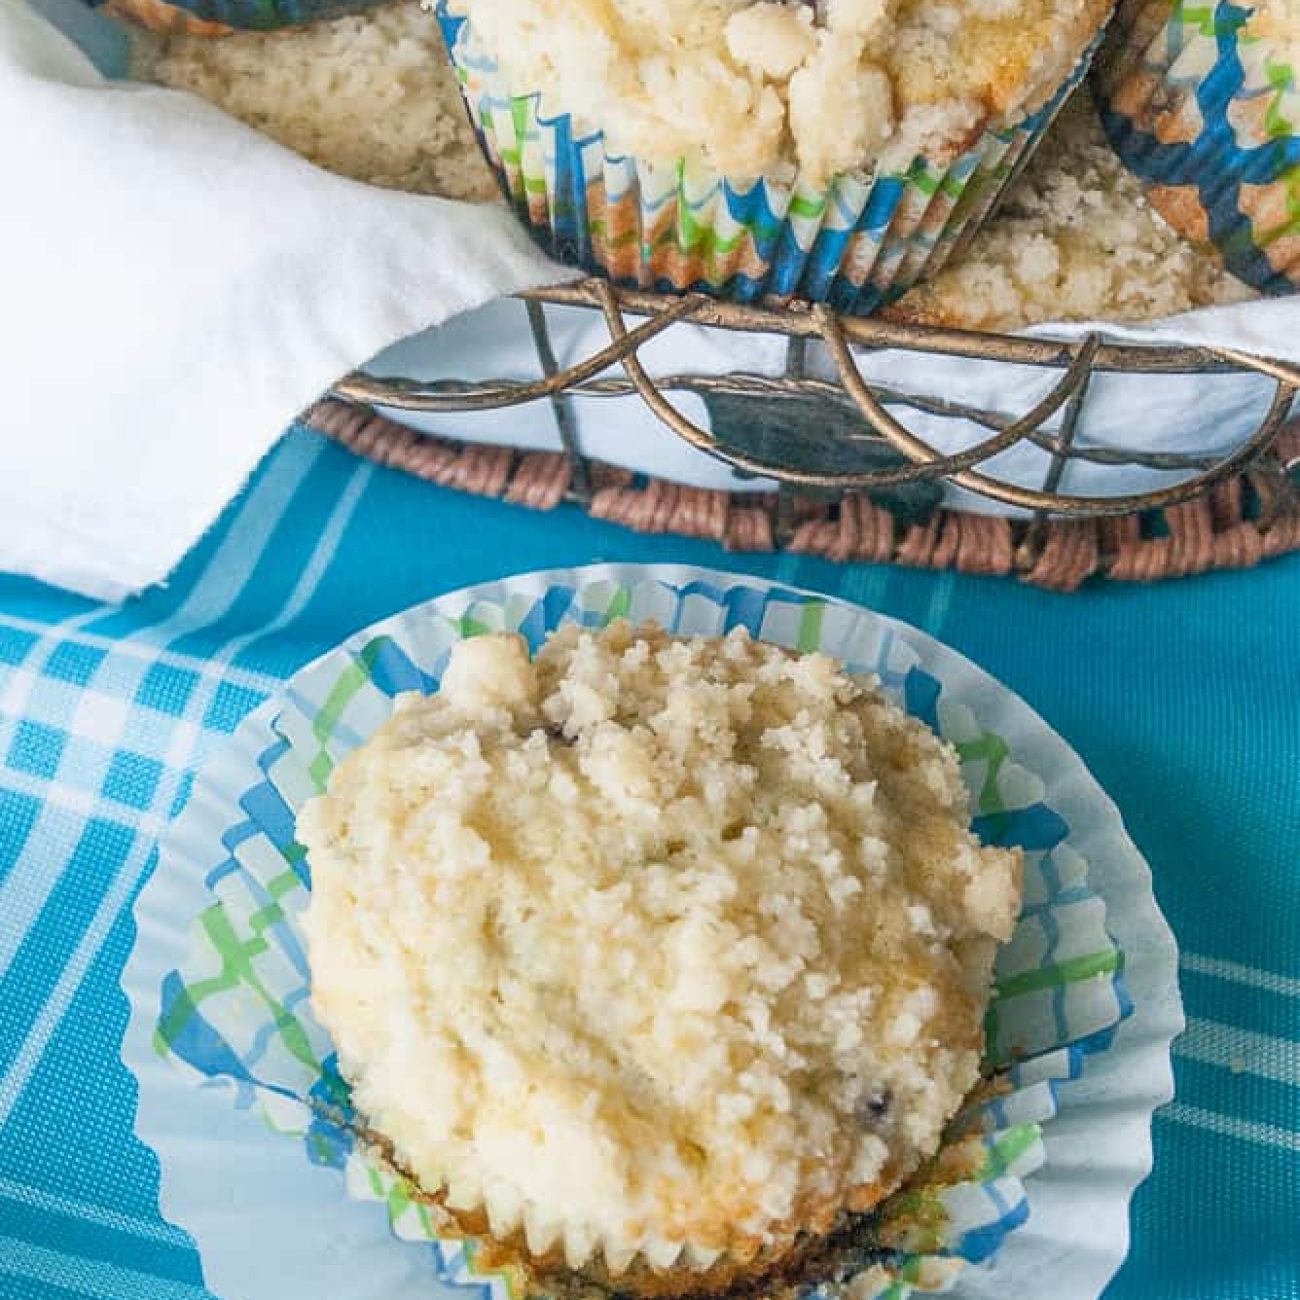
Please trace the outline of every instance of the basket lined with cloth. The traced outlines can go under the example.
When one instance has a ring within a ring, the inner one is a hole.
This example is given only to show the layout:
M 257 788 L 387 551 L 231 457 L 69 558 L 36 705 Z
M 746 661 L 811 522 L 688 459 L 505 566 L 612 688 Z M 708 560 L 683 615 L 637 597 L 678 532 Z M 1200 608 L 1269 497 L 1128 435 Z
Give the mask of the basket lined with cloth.
M 792 548 L 846 561 L 899 562 L 995 574 L 1019 573 L 1040 584 L 1070 590 L 1092 575 L 1150 579 L 1246 565 L 1296 547 L 1296 434 L 1286 423 L 1296 392 L 1294 368 L 1222 349 L 1108 344 L 1089 332 L 1069 343 L 842 318 L 820 306 L 807 311 L 747 308 L 697 299 L 619 292 L 597 280 L 527 294 L 397 347 L 341 382 L 309 421 L 363 454 L 439 482 L 547 507 L 566 499 L 633 528 L 707 536 L 739 549 Z
M 155 85 L 130 96 L 30 15 L 22 0 L 7 0 L 0 16 L 0 51 L 19 75 L 0 78 L 6 136 L 19 178 L 0 269 L 16 290 L 99 306 L 66 317 L 67 347 L 92 368 L 73 386 L 34 330 L 16 338 L 10 404 L 16 420 L 46 436 L 9 449 L 0 483 L 60 481 L 60 492 L 0 500 L 19 528 L 0 540 L 0 567 L 32 572 L 95 594 L 123 594 L 162 579 L 216 515 L 278 432 L 347 369 L 411 332 L 499 296 L 560 279 L 562 271 L 533 254 L 506 213 L 332 178 L 189 96 Z M 1138 497 L 1222 463 L 1240 469 L 1280 426 L 1278 395 L 1300 357 L 1290 300 L 1240 302 L 1241 291 L 1161 227 L 1132 190 L 1076 164 L 1105 152 L 1097 140 L 1067 144 L 1025 171 L 997 216 L 947 268 L 891 309 L 900 333 L 884 353 L 856 336 L 848 341 L 873 393 L 908 380 L 910 406 L 889 450 L 925 464 L 925 475 L 889 460 L 872 472 L 899 478 L 890 495 L 867 498 L 907 530 L 932 527 L 937 541 L 902 551 L 997 569 L 1004 563 L 957 545 L 937 510 L 977 511 L 962 535 L 1014 537 L 1020 569 L 1051 528 L 1033 519 L 1035 492 Z M 412 3 L 380 7 L 286 33 L 138 39 L 130 56 L 102 10 L 75 18 L 66 0 L 39 0 L 88 49 L 109 32 L 119 51 L 100 65 L 205 95 L 326 166 L 394 188 L 472 190 L 469 128 L 449 111 L 434 19 Z M 846 459 L 851 478 L 880 446 L 838 418 L 826 424 L 826 463 L 808 469 L 813 443 L 804 437 L 790 487 L 713 463 L 709 451 L 682 445 L 649 414 L 625 417 L 642 399 L 613 397 L 588 420 L 586 396 L 571 404 L 599 435 L 565 449 L 556 401 L 541 402 L 556 429 L 539 438 L 523 405 L 490 413 L 486 401 L 431 432 L 475 444 L 510 442 L 521 465 L 536 451 L 607 463 L 673 485 L 647 488 L 657 500 L 697 501 L 691 490 L 739 492 L 723 504 L 762 537 L 768 513 L 773 546 L 799 542 L 846 558 L 886 552 L 837 498 Z M 954 400 L 1006 427 L 1042 405 L 1034 377 L 999 354 L 1005 343 L 982 332 L 972 346 L 993 351 L 970 371 L 971 357 L 924 352 L 972 325 L 1002 330 L 1044 319 L 1052 305 L 1081 322 L 1034 331 L 1074 348 L 1086 337 L 1215 350 L 1208 371 L 1169 368 L 1155 403 L 1138 402 L 1116 374 L 1073 375 L 1042 428 L 972 429 Z M 471 346 L 434 335 L 433 353 L 459 345 L 462 358 L 438 382 L 537 377 L 503 363 L 528 332 L 501 338 L 482 316 L 465 327 L 481 331 Z M 1286 456 L 1243 485 L 1241 522 L 1261 537 L 1260 555 L 1286 546 Z M 746 434 L 739 404 L 715 390 L 671 394 L 689 427 L 714 438 L 713 413 L 758 464 L 772 420 Z M 696 376 L 785 374 L 787 341 L 740 330 Z M 1010 522 L 988 524 L 966 486 L 985 472 L 1008 483 Z M 679 343 L 665 331 L 638 350 L 651 375 Z M 586 376 L 593 386 L 635 379 L 614 356 Z M 827 382 L 826 346 L 809 347 L 807 383 Z M 948 473 L 942 502 L 916 485 L 941 463 Z M 392 390 L 369 409 L 392 420 L 404 395 Z M 147 464 L 119 493 L 109 469 Z M 655 524 L 701 527 L 657 504 Z M 807 409 L 820 417 L 840 398 L 822 393 Z M 91 427 L 101 445 L 92 458 L 78 448 Z M 963 302 L 979 302 L 981 320 L 953 315 Z M 582 359 L 556 342 L 560 370 Z M 1113 475 L 1119 459 L 1135 465 L 1128 484 Z M 604 313 L 586 306 L 590 328 L 605 328 Z M 688 348 L 701 336 L 693 323 L 679 333 Z M 1247 355 L 1232 386 L 1232 350 Z M 181 485 L 179 429 L 188 431 Z M 998 248 L 1033 250 L 1007 260 Z
M 915 491 L 901 513 L 889 493 L 853 492 L 838 502 L 765 483 L 766 491 L 683 469 L 678 452 L 633 456 L 600 438 L 601 425 L 631 418 L 627 402 L 601 413 L 594 439 L 578 408 L 547 445 L 533 436 L 531 415 L 518 407 L 513 453 L 496 445 L 506 434 L 481 403 L 429 428 L 417 417 L 414 426 L 441 439 L 422 442 L 410 432 L 409 386 L 388 393 L 373 383 L 363 399 L 350 390 L 335 395 L 365 401 L 370 411 L 318 407 L 313 419 L 358 449 L 442 481 L 551 505 L 565 499 L 635 527 L 707 535 L 741 547 L 794 546 L 846 559 L 956 565 L 975 572 L 1018 572 L 1047 585 L 1069 588 L 1093 573 L 1154 577 L 1242 563 L 1289 548 L 1290 488 L 1282 456 L 1260 466 L 1252 482 L 1218 492 L 1219 505 L 1186 507 L 1156 498 L 1145 517 L 1134 506 L 1127 523 L 996 519 L 969 511 L 970 501 L 951 493 L 941 516 L 935 494 Z M 1174 234 L 1152 211 L 1105 141 L 1085 95 L 1075 97 L 996 217 L 968 239 L 965 251 L 885 314 L 902 324 L 1002 331 L 1034 323 L 1054 313 L 1138 319 L 1195 307 L 1248 301 L 1253 292 Z M 309 97 L 289 109 L 264 68 L 303 68 L 356 69 L 358 42 L 386 39 L 409 48 L 414 42 L 440 68 L 436 34 L 422 11 L 397 4 L 285 38 L 240 37 L 233 44 L 176 39 L 155 52 L 147 73 L 169 84 L 192 87 L 303 148 L 305 121 L 322 121 L 325 109 Z M 427 105 L 436 101 L 449 132 L 435 132 L 437 153 L 419 168 L 395 169 L 393 142 L 410 115 L 372 109 L 372 122 L 385 126 L 385 155 L 310 141 L 318 160 L 368 179 L 479 197 L 476 141 L 455 131 L 455 83 L 430 77 L 411 93 Z M 1215 439 L 1200 447 L 1194 433 L 1128 440 L 1107 427 L 1093 462 L 1109 460 L 1112 470 L 1094 491 L 1135 494 L 1161 491 L 1181 464 L 1204 474 L 1254 431 L 1234 415 Z M 465 376 L 466 353 L 500 352 L 498 377 L 509 371 L 526 336 L 522 324 L 498 313 L 485 318 L 474 346 L 444 359 L 438 380 L 449 388 Z M 1018 476 L 1020 486 L 1069 485 L 1074 471 L 1049 460 Z M 842 468 L 843 450 L 809 446 L 802 467 Z M 833 417 L 817 431 L 817 412 L 802 411 L 810 442 L 833 441 L 841 430 Z M 715 392 L 704 395 L 704 430 L 729 399 Z M 612 389 L 621 373 L 616 367 L 588 384 Z M 743 401 L 722 412 L 733 428 L 745 418 Z M 439 363 L 419 358 L 413 368 L 427 381 Z M 1177 407 L 1195 411 L 1198 398 L 1185 388 Z M 750 351 L 740 343 L 735 363 L 747 366 Z M 628 485 L 636 470 L 651 476 L 644 484 Z M 1147 398 L 1136 393 L 1126 399 L 1135 411 Z M 272 39 L 276 58 L 260 62 Z M 367 62 L 376 78 L 385 60 Z

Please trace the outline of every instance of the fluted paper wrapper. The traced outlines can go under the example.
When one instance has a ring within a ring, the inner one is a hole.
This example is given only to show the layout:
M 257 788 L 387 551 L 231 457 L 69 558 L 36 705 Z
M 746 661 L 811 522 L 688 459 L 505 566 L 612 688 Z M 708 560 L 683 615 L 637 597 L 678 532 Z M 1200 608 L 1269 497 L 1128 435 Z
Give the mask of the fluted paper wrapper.
M 413 1300 L 469 1285 L 502 1298 L 537 1289 L 521 1273 L 482 1268 L 475 1241 L 465 1239 L 360 1136 L 329 1036 L 313 1016 L 300 918 L 310 893 L 310 867 L 293 834 L 297 809 L 323 787 L 335 765 L 389 718 L 397 694 L 434 691 L 455 641 L 488 631 L 518 630 L 534 648 L 558 625 L 651 619 L 682 635 L 719 635 L 740 624 L 761 639 L 804 651 L 821 650 L 878 679 L 889 696 L 957 746 L 981 839 L 1025 851 L 1025 905 L 1013 938 L 1000 952 L 988 1022 L 987 1083 L 954 1121 L 937 1158 L 875 1214 L 853 1249 L 840 1256 L 841 1281 L 802 1288 L 802 1294 L 838 1295 L 852 1284 L 854 1300 L 978 1286 L 990 1276 L 1011 1287 L 1018 1254 L 1030 1259 L 1047 1231 L 1068 1258 L 1074 1214 L 1111 1226 L 1110 1270 L 1123 1258 L 1126 1194 L 1150 1166 L 1147 1122 L 1153 1104 L 1168 1097 L 1168 1036 L 1177 1029 L 1170 940 L 1150 900 L 1148 879 L 1111 806 L 1067 747 L 1023 704 L 964 659 L 909 627 L 844 602 L 732 575 L 674 568 L 603 566 L 510 579 L 435 600 L 366 630 L 290 679 L 282 695 L 252 716 L 206 770 L 164 844 L 156 874 L 137 905 L 139 944 L 123 980 L 133 1013 L 122 1056 L 141 1081 L 138 1130 L 160 1153 L 164 1210 L 196 1235 L 212 1285 L 244 1297 L 337 1294 L 364 1300 Z M 1112 921 L 1130 927 L 1147 911 L 1141 951 L 1158 951 L 1159 1006 L 1134 1005 Z M 1085 1149 L 1112 1155 L 1104 1175 L 1053 1169 L 1054 1131 L 1074 1107 L 1060 1138 L 1065 1152 L 1086 1120 Z M 1109 1109 L 1088 1101 L 1089 1081 L 1119 1070 L 1143 1085 Z M 1117 919 L 1093 881 L 1098 862 L 1132 900 Z M 1096 1249 L 1076 1269 L 1082 1278 L 1099 1269 Z M 1035 1184 L 1041 1186 L 1045 1220 L 1035 1224 Z M 1057 1296 L 1096 1294 L 1064 1285 Z M 259 1264 L 259 1241 L 277 1257 Z
M 1232 273 L 1268 294 L 1292 293 L 1300 283 L 1300 92 L 1287 50 L 1249 32 L 1252 7 L 1218 1 L 1197 7 L 1160 0 L 1130 0 L 1122 4 L 1094 79 L 1105 130 L 1123 161 L 1147 188 L 1152 204 L 1186 238 L 1216 250 Z

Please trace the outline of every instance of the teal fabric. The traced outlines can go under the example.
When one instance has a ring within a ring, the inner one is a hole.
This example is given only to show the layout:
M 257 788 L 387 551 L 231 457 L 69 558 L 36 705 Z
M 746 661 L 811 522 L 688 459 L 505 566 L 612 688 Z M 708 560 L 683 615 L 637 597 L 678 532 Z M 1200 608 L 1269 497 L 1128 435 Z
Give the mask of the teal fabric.
M 843 596 L 907 620 L 956 647 L 1018 692 L 1071 742 L 1115 799 L 1154 872 L 1157 895 L 1179 938 L 1189 1030 L 1175 1051 L 1178 1098 L 1154 1120 L 1156 1171 L 1135 1197 L 1131 1256 L 1106 1294 L 1113 1299 L 1289 1300 L 1300 1295 L 1300 556 L 1243 572 L 1140 588 L 1108 584 L 1062 597 L 1003 581 L 775 556 L 727 555 L 711 544 L 635 535 L 568 509 L 546 515 L 446 492 L 361 462 L 302 429 L 278 446 L 246 492 L 168 586 L 118 608 L 103 606 L 20 579 L 0 578 L 0 1296 L 5 1300 L 199 1300 L 207 1294 L 192 1243 L 158 1216 L 156 1158 L 133 1137 L 134 1084 L 116 1056 L 127 1011 L 117 981 L 134 939 L 129 904 L 152 867 L 155 838 L 184 799 L 203 757 L 294 669 L 358 628 L 427 597 L 504 573 L 606 559 L 695 563 L 759 574 Z

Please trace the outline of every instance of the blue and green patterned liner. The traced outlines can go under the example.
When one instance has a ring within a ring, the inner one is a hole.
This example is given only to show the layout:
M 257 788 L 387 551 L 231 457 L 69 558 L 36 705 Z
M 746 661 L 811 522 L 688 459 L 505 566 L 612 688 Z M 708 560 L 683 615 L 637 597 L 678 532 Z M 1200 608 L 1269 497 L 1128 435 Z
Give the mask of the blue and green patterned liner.
M 1217 251 L 1232 274 L 1268 294 L 1286 294 L 1300 285 L 1300 92 L 1286 52 L 1251 32 L 1248 25 L 1259 6 L 1182 0 L 1123 0 L 1093 79 L 1106 133 L 1125 164 L 1143 183 L 1155 208 L 1185 237 Z
M 477 39 L 469 21 L 450 13 L 447 0 L 438 0 L 435 10 L 474 126 L 509 201 L 545 253 L 629 287 L 668 292 L 697 291 L 742 302 L 799 299 L 827 302 L 840 311 L 866 315 L 893 301 L 925 275 L 938 271 L 958 242 L 981 224 L 1086 72 L 1096 41 L 1048 103 L 1016 125 L 987 129 L 976 143 L 945 164 L 918 157 L 871 173 L 843 174 L 821 189 L 772 177 L 738 180 L 680 162 L 654 164 L 607 150 L 602 130 L 581 131 L 569 114 L 548 115 L 538 94 L 512 94 L 494 58 Z
M 1104 901 L 1089 886 L 1088 868 L 1049 792 L 987 718 L 998 714 L 993 685 L 963 660 L 894 623 L 851 605 L 728 575 L 665 577 L 609 568 L 511 580 L 417 608 L 360 634 L 294 678 L 280 703 L 245 724 L 237 753 L 196 796 L 194 818 L 226 829 L 209 844 L 202 908 L 193 919 L 189 954 L 162 982 L 153 1042 L 155 1052 L 200 1087 L 224 1089 L 232 1108 L 256 1113 L 284 1143 L 284 1157 L 339 1171 L 341 1193 L 384 1204 L 396 1236 L 424 1243 L 433 1277 L 506 1300 L 523 1300 L 520 1276 L 478 1268 L 474 1243 L 463 1239 L 357 1136 L 346 1083 L 338 1074 L 332 1042 L 311 1011 L 308 967 L 299 921 L 310 894 L 310 865 L 293 835 L 297 808 L 322 789 L 338 762 L 384 723 L 402 692 L 435 690 L 452 646 L 462 638 L 498 630 L 518 630 L 535 648 L 562 623 L 599 627 L 615 618 L 652 619 L 678 633 L 717 635 L 741 624 L 757 637 L 804 651 L 821 649 L 880 679 L 885 692 L 956 745 L 972 797 L 975 829 L 985 841 L 1024 849 L 1025 901 L 1016 934 L 1000 953 L 987 1027 L 986 1087 L 954 1121 L 938 1158 L 879 1211 L 873 1245 L 851 1260 L 858 1277 L 853 1300 L 890 1300 L 945 1288 L 970 1263 L 990 1260 L 1031 1213 L 1025 1179 L 1047 1159 L 1043 1139 L 1062 1103 L 1062 1085 L 1080 1077 L 1090 1054 L 1106 1051 L 1131 1007 L 1122 978 L 1123 956 L 1107 932 Z M 844 1288 L 807 1287 L 807 1300 L 834 1300 Z

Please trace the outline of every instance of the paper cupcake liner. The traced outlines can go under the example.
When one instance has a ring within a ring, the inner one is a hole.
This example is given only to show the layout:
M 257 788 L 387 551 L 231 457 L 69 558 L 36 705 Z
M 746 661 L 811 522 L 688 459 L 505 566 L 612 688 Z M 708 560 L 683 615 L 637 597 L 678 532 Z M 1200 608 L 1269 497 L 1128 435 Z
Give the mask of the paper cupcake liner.
M 876 175 L 844 174 L 820 189 L 771 177 L 741 181 L 678 162 L 655 164 L 608 151 L 602 130 L 581 131 L 568 114 L 548 115 L 538 94 L 512 94 L 494 58 L 482 47 L 467 19 L 448 13 L 448 0 L 439 0 L 435 10 L 471 116 L 488 159 L 515 209 L 545 253 L 631 287 L 671 292 L 698 291 L 743 302 L 769 298 L 826 301 L 840 311 L 866 314 L 902 295 L 918 279 L 939 269 L 958 241 L 981 222 L 1087 69 L 1092 47 L 1046 105 L 1014 126 L 988 130 L 948 164 L 922 158 L 882 164 Z
M 385 722 L 401 692 L 434 690 L 455 641 L 488 631 L 517 630 L 536 648 L 553 628 L 573 621 L 596 628 L 617 617 L 656 621 L 675 633 L 718 635 L 741 623 L 756 637 L 803 651 L 820 649 L 879 679 L 885 692 L 956 745 L 982 840 L 1025 850 L 1023 914 L 1011 941 L 1000 952 L 988 1023 L 987 1086 L 952 1123 L 938 1157 L 875 1214 L 871 1239 L 840 1262 L 858 1300 L 946 1288 L 970 1263 L 992 1259 L 1032 1211 L 1026 1178 L 1047 1159 L 1044 1139 L 1090 1055 L 1112 1049 L 1116 1029 L 1133 1009 L 1121 974 L 1124 956 L 1108 932 L 1105 903 L 1089 884 L 1089 867 L 1054 796 L 1034 770 L 1035 739 L 1011 697 L 966 661 L 900 624 L 839 601 L 725 575 L 628 566 L 512 579 L 432 602 L 366 630 L 292 678 L 280 699 L 253 716 L 208 770 L 165 847 L 163 866 L 188 900 L 167 923 L 189 931 L 188 952 L 135 998 L 136 1014 L 160 1063 L 190 1082 L 221 1115 L 256 1117 L 258 1131 L 276 1135 L 285 1163 L 336 1169 L 352 1196 L 385 1205 L 395 1234 L 431 1247 L 421 1264 L 448 1286 L 473 1285 L 504 1300 L 527 1288 L 521 1274 L 482 1269 L 473 1240 L 465 1240 L 361 1139 L 329 1037 L 311 1012 L 307 961 L 299 921 L 311 889 L 308 863 L 294 836 L 296 810 L 323 787 L 336 764 Z M 801 1295 L 837 1296 L 844 1284 L 804 1289 Z M 156 927 L 140 941 L 161 944 Z
M 369 8 L 383 0 L 91 0 L 91 3 L 103 3 L 104 12 L 161 34 L 179 34 L 216 37 L 240 31 L 266 31 L 302 26 L 318 20 L 333 18 Z
M 1122 5 L 1093 78 L 1104 127 L 1118 155 L 1147 188 L 1152 205 L 1185 237 L 1218 251 L 1229 271 L 1267 294 L 1290 293 L 1300 284 L 1300 96 L 1292 67 L 1263 40 L 1245 31 L 1254 7 L 1222 2 L 1197 7 L 1160 0 L 1128 0 Z

